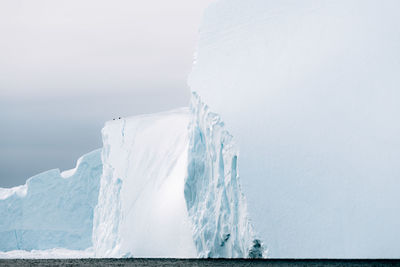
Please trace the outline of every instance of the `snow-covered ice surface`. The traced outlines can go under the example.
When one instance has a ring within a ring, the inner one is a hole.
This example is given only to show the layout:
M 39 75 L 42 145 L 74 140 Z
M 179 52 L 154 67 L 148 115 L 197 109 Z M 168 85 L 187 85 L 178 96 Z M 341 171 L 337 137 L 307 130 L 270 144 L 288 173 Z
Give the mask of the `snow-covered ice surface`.
M 126 256 L 141 257 L 196 257 L 197 253 L 192 236 L 192 226 L 188 216 L 184 194 L 184 182 L 187 171 L 187 159 L 189 110 L 185 108 L 163 113 L 131 117 L 107 122 L 102 131 L 103 141 L 103 174 L 101 181 L 98 206 L 96 207 L 93 234 L 93 243 L 96 255 L 100 257 L 122 257 Z
M 0 188 L 0 245 L 1 257 L 24 255 L 28 256 L 30 250 L 37 250 L 35 254 L 39 255 L 38 250 L 45 250 L 57 248 L 62 248 L 72 250 L 83 250 L 92 246 L 92 234 L 93 210 L 97 203 L 100 177 L 102 171 L 101 150 L 96 150 L 80 158 L 75 169 L 61 173 L 58 169 L 50 170 L 32 177 L 22 186 L 11 188 Z
M 225 127 L 232 135 L 240 153 L 237 161 L 244 193 L 247 199 L 249 215 L 260 237 L 268 246 L 270 257 L 302 257 L 359 258 L 400 257 L 400 179 L 400 104 L 400 33 L 399 0 L 356 0 L 342 1 L 306 0 L 302 1 L 284 0 L 221 0 L 214 3 L 206 10 L 200 34 L 196 60 L 189 81 L 192 90 L 196 91 L 212 112 L 218 113 L 225 123 Z M 221 148 L 217 146 L 209 155 L 218 155 Z

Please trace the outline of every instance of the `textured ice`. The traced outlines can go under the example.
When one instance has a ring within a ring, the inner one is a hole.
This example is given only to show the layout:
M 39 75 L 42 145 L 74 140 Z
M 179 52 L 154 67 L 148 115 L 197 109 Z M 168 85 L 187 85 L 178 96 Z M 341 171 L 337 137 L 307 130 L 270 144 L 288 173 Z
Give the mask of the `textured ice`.
M 191 107 L 164 113 L 133 117 L 107 122 L 103 130 L 102 166 L 99 151 L 86 155 L 78 164 L 77 169 L 62 173 L 52 170 L 31 178 L 24 186 L 0 190 L 0 250 L 10 251 L 1 255 L 72 254 L 79 250 L 88 255 L 99 257 L 265 257 L 263 243 L 267 244 L 270 257 L 299 257 L 362 258 L 399 257 L 400 193 L 400 126 L 398 122 L 400 91 L 400 25 L 398 1 L 356 0 L 345 1 L 311 0 L 298 1 L 288 0 L 220 0 L 211 5 L 205 14 L 195 62 L 189 82 L 193 91 Z M 35 250 L 27 254 L 23 250 Z
M 252 222 L 260 237 L 268 245 L 270 257 L 399 257 L 400 245 L 400 194 L 400 126 L 399 122 L 400 110 L 400 18 L 398 14 L 400 2 L 395 0 L 380 1 L 374 0 L 327 1 L 315 0 L 295 1 L 249 0 L 219 0 L 206 10 L 200 33 L 196 59 L 189 82 L 192 90 L 196 91 L 212 112 L 218 113 L 226 124 L 225 128 L 231 133 L 240 152 L 237 163 Z M 216 146 L 214 150 L 206 153 L 217 156 L 221 148 Z M 218 177 L 218 172 L 214 171 L 213 176 Z
M 97 203 L 100 177 L 102 171 L 101 150 L 96 150 L 81 157 L 78 161 L 76 168 L 70 171 L 62 173 L 57 169 L 52 170 L 39 174 L 28 179 L 25 185 L 13 188 L 0 188 L 0 251 L 29 250 L 44 250 L 56 248 L 61 248 L 73 250 L 83 250 L 92 246 L 92 234 L 93 212 L 94 208 Z M 8 255 L 23 255 L 24 252 L 15 252 Z M 0 257 L 7 256 L 3 252 Z
M 236 151 L 230 142 L 229 135 L 224 132 L 221 121 L 216 120 L 203 105 L 199 111 L 194 104 L 191 112 L 186 108 L 163 113 L 126 118 L 107 122 L 102 131 L 103 139 L 103 169 L 98 204 L 95 210 L 93 237 L 94 252 L 97 257 L 248 257 L 255 241 L 253 230 L 247 217 L 246 205 L 240 190 L 235 161 Z M 222 148 L 211 159 L 206 152 L 214 150 L 214 145 Z M 189 133 L 210 131 L 203 138 L 195 134 L 189 141 Z M 198 114 L 203 120 L 199 123 L 192 121 L 188 130 L 190 120 L 196 119 Z M 262 248 L 256 246 L 254 255 L 262 254 Z M 220 177 L 215 177 L 211 174 L 214 170 L 220 172 Z
M 51 258 L 65 257 L 217 257 L 262 257 L 264 252 L 262 244 L 257 240 L 248 217 L 245 200 L 241 192 L 236 161 L 238 153 L 222 122 L 216 114 L 212 114 L 199 98 L 194 98 L 191 108 L 184 108 L 162 113 L 120 119 L 107 122 L 102 131 L 103 148 L 88 154 L 79 159 L 75 169 L 60 173 L 57 169 L 42 173 L 29 179 L 24 186 L 0 190 L 0 210 L 1 220 L 0 252 L 0 258 L 30 257 Z
M 195 225 L 193 237 L 200 257 L 221 257 L 226 258 L 237 257 L 241 258 L 266 256 L 260 241 L 256 239 L 254 231 L 248 217 L 246 203 L 240 187 L 237 162 L 238 152 L 230 134 L 226 130 L 222 121 L 218 115 L 210 111 L 197 95 L 193 93 L 191 107 L 191 122 L 189 131 L 190 135 L 188 165 L 188 174 L 185 185 L 185 197 L 190 217 Z M 260 247 L 252 247 L 258 243 Z

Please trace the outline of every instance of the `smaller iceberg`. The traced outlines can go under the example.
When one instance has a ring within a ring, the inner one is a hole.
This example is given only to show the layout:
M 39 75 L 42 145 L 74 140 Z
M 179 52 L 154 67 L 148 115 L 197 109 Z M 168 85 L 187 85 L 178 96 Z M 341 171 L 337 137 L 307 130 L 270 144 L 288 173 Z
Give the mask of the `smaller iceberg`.
M 92 246 L 93 209 L 97 205 L 100 178 L 102 171 L 101 148 L 81 157 L 78 161 L 75 169 L 60 173 L 59 169 L 55 169 L 44 172 L 28 179 L 25 185 L 12 188 L 0 188 L 0 252 L 15 251 L 9 255 L 23 255 L 17 251 L 47 250 L 57 248 L 63 248 L 67 250 L 84 250 Z

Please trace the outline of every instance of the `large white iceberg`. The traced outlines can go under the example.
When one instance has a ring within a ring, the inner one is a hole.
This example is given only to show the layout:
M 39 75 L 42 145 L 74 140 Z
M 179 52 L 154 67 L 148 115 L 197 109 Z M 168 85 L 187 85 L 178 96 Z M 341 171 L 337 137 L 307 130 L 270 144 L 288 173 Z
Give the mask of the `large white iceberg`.
M 290 0 L 222 0 L 214 3 L 206 11 L 201 29 L 196 59 L 189 82 L 191 89 L 196 91 L 212 112 L 219 114 L 226 124 L 226 128 L 233 136 L 239 151 L 238 164 L 251 220 L 261 239 L 268 244 L 271 257 L 399 257 L 400 223 L 400 126 L 399 122 L 400 110 L 400 18 L 398 14 L 400 2 L 395 0 L 380 1 L 374 0 L 327 1 L 315 0 L 294 1 Z M 213 153 L 217 154 L 220 148 L 216 147 Z
M 21 257 L 123 257 L 171 257 L 178 258 L 213 257 L 262 257 L 264 252 L 261 241 L 256 239 L 247 214 L 246 204 L 240 188 L 236 162 L 237 152 L 224 128 L 220 119 L 203 105 L 201 110 L 195 109 L 197 105 L 162 113 L 124 118 L 107 122 L 102 130 L 103 148 L 93 152 L 82 157 L 78 162 L 76 169 L 60 173 L 58 169 L 46 172 L 29 179 L 26 186 L 1 190 L 0 213 L 7 220 L 2 223 L 7 226 L 0 237 L 0 258 Z M 190 121 L 200 113 L 204 120 L 200 122 Z M 21 228 L 18 215 L 23 213 Z M 194 104 L 201 99 L 193 98 Z M 24 206 L 31 208 L 28 213 Z M 217 146 L 219 152 L 213 153 Z
M 207 153 L 201 146 L 210 146 L 213 140 L 205 140 L 201 145 L 196 136 L 189 140 L 189 119 L 193 117 L 187 108 L 162 113 L 132 117 L 108 122 L 102 131 L 103 139 L 103 169 L 98 204 L 95 211 L 93 234 L 93 243 L 96 256 L 103 257 L 121 257 L 125 256 L 142 257 L 247 257 L 253 245 L 252 228 L 248 220 L 246 209 L 235 172 L 226 171 L 229 175 L 229 179 L 225 180 L 224 168 L 219 168 L 223 173 L 218 177 L 210 174 L 213 170 L 212 159 L 205 159 Z M 230 162 L 227 167 L 231 168 L 230 164 L 236 155 L 232 154 L 225 160 Z M 220 166 L 224 164 L 221 156 L 215 163 Z M 221 134 L 215 126 L 215 139 Z M 229 142 L 222 143 L 218 138 L 218 147 L 225 143 L 228 147 Z M 263 252 L 260 247 L 257 255 Z
M 29 179 L 25 186 L 9 189 L 0 189 L 0 244 L 0 257 L 62 257 L 66 255 L 92 257 L 265 257 L 267 245 L 271 257 L 333 257 L 374 258 L 399 256 L 400 193 L 400 127 L 398 122 L 400 91 L 400 20 L 397 13 L 400 7 L 399 1 L 356 0 L 344 1 L 312 0 L 297 1 L 291 0 L 219 0 L 207 9 L 201 29 L 195 63 L 189 81 L 192 91 L 191 107 L 163 113 L 124 118 L 107 122 L 102 132 L 103 151 L 95 151 L 85 156 L 78 162 L 76 170 L 62 173 L 55 169 Z

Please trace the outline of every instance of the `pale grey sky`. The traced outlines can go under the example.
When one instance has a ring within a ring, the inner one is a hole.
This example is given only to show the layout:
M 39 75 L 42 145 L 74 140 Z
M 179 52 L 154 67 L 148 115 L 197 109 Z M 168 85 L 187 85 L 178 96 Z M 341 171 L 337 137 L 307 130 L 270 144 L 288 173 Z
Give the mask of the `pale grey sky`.
M 101 146 L 101 129 L 105 121 L 115 117 L 155 112 L 188 105 L 189 91 L 186 80 L 191 67 L 198 29 L 204 8 L 213 0 L 188 1 L 184 0 L 148 0 L 144 1 L 124 0 L 0 0 L 0 183 L 0 187 L 9 187 L 22 184 L 31 176 L 51 168 L 72 169 L 79 156 Z

